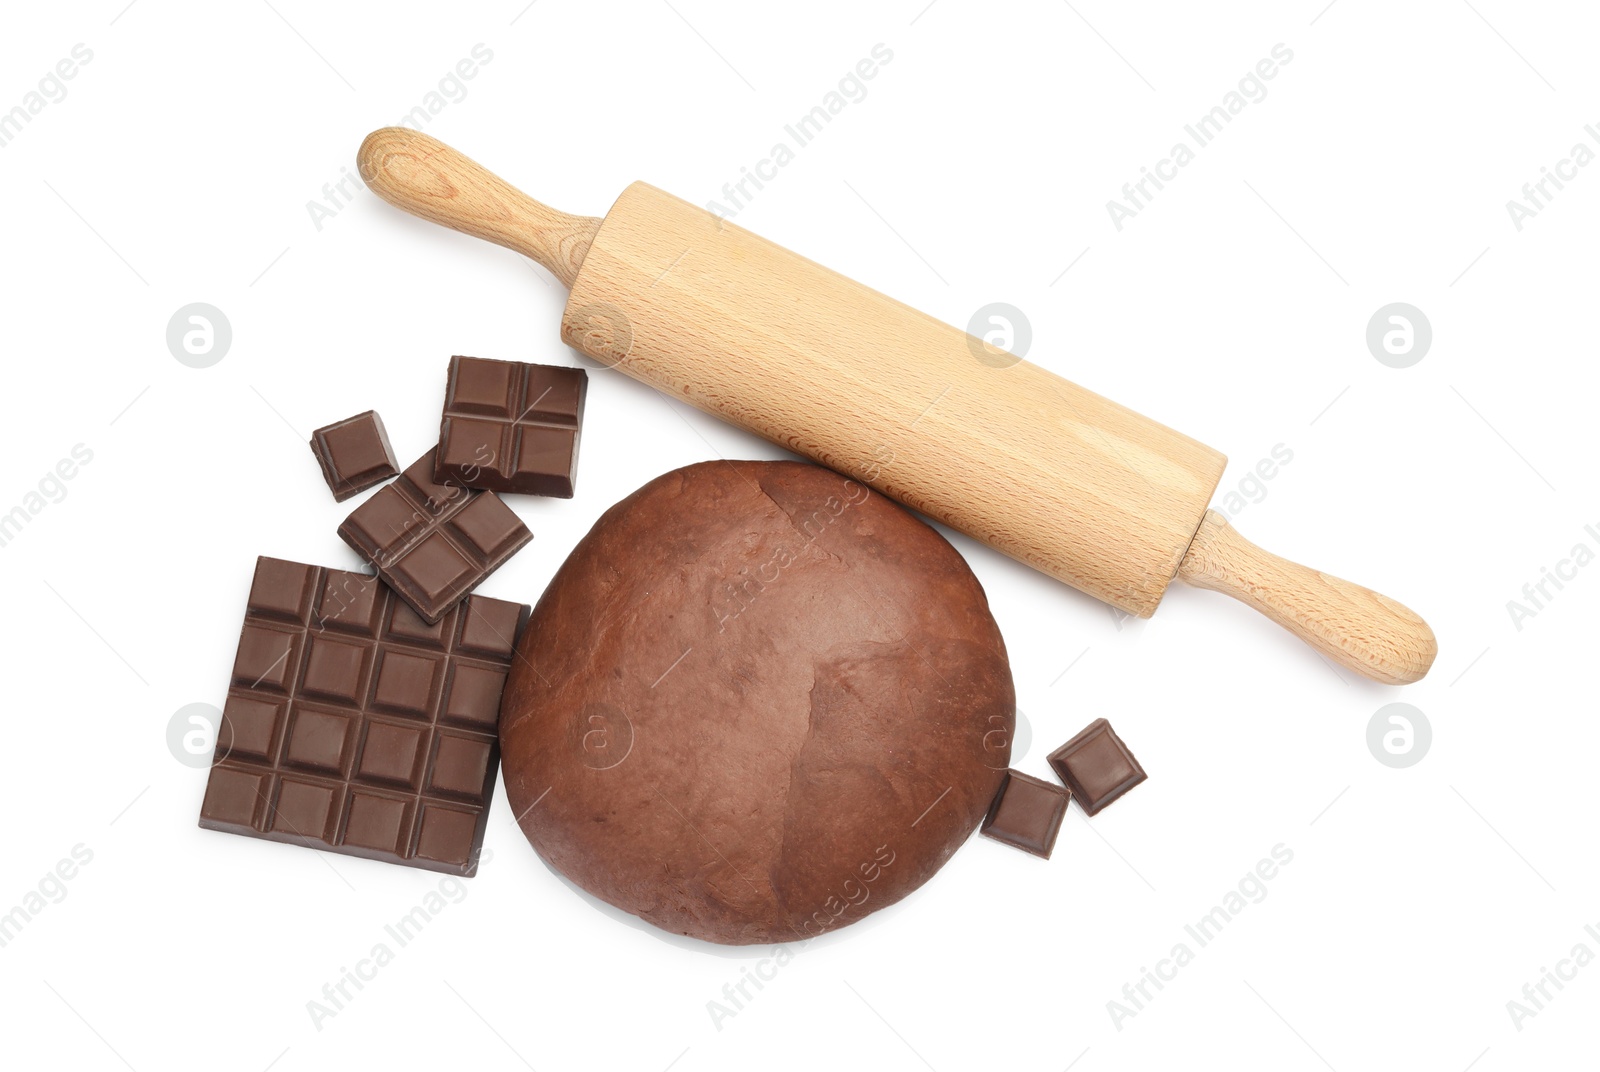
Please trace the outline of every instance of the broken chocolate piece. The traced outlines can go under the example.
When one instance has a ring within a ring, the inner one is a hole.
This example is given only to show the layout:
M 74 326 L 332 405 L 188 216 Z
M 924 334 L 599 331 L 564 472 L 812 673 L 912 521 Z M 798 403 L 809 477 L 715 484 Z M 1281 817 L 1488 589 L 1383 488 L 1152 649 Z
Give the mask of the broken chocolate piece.
M 982 824 L 981 832 L 990 837 L 1043 858 L 1049 859 L 1067 808 L 1069 793 L 1060 787 L 1014 770 L 1010 770 Z
M 337 501 L 343 501 L 396 475 L 398 466 L 381 419 L 375 411 L 370 410 L 314 431 L 310 443 L 328 485 Z
M 512 510 L 493 493 L 469 489 L 457 483 L 437 484 L 433 482 L 435 451 L 429 451 L 396 480 L 353 511 L 339 527 L 338 535 L 376 568 L 378 575 L 430 623 L 435 622 L 533 538 L 531 533 Z
M 1050 754 L 1047 760 L 1088 816 L 1092 816 L 1146 779 L 1145 771 L 1105 718 L 1096 720 L 1066 743 Z
M 451 357 L 434 479 L 491 491 L 571 498 L 574 492 L 578 448 L 588 376 L 583 369 L 457 356 Z
M 372 576 L 261 557 L 256 568 L 200 819 L 201 827 L 465 876 L 475 872 L 499 764 L 497 725 L 501 692 L 528 606 L 472 595 L 432 626 L 422 620 L 384 584 Z

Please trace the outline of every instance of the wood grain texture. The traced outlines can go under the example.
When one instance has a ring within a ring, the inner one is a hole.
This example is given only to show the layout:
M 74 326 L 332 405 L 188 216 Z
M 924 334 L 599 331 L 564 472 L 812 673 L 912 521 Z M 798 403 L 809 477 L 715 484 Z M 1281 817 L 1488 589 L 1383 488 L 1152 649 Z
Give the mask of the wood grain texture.
M 357 155 L 359 173 L 370 188 L 383 199 L 408 213 L 520 252 L 539 263 L 571 288 L 600 220 L 559 212 L 527 196 L 478 164 L 430 136 L 400 126 L 376 130 L 365 139 Z
M 984 345 L 973 337 L 651 186 L 636 182 L 618 199 L 596 234 L 574 286 L 561 326 L 565 342 L 669 394 L 822 464 L 864 480 L 883 493 L 1131 614 L 1150 616 L 1174 574 L 1225 466 L 1223 454 L 1025 361 L 998 368 L 980 359 Z
M 1208 510 L 1177 573 L 1188 584 L 1228 594 L 1272 619 L 1339 664 L 1386 684 L 1409 684 L 1425 676 L 1437 653 L 1436 638 L 1425 621 L 1408 607 L 1361 586 L 1293 562 L 1259 548 L 1239 534 L 1220 513 Z

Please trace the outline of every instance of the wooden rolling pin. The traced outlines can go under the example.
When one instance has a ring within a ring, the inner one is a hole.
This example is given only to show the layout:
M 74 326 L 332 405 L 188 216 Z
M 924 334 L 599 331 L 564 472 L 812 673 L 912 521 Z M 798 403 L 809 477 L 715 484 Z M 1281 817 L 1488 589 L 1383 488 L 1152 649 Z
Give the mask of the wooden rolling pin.
M 1402 685 L 1422 678 L 1436 655 L 1436 638 L 1412 610 L 1369 589 L 1279 558 L 1252 545 L 1207 506 L 1226 464 L 1224 454 L 1025 361 L 1015 361 L 968 335 L 645 183 L 629 185 L 604 219 L 568 215 L 541 204 L 435 139 L 401 127 L 371 133 L 357 156 L 361 176 L 380 197 L 412 214 L 518 251 L 543 265 L 571 289 L 560 330 L 565 343 L 664 392 L 842 473 L 1132 615 L 1151 616 L 1173 577 L 1231 595 L 1273 619 L 1333 661 L 1381 682 Z

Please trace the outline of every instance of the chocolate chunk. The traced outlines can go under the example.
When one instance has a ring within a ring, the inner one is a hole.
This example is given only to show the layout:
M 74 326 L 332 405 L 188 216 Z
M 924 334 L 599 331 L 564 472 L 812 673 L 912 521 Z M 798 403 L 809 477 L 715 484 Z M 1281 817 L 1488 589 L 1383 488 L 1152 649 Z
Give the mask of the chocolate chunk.
M 498 768 L 497 722 L 501 692 L 528 606 L 473 595 L 430 626 L 373 576 L 261 557 L 257 564 L 201 814 L 200 827 L 466 876 L 475 872 Z
M 337 530 L 341 538 L 377 568 L 378 575 L 429 623 L 436 621 L 532 538 L 531 532 L 496 494 L 469 489 L 458 483 L 434 484 L 435 451 L 431 451 L 409 467 L 394 483 L 384 488 L 350 514 Z
M 451 358 L 434 479 L 492 491 L 570 498 L 573 494 L 580 432 L 588 377 L 583 369 L 457 356 Z
M 982 824 L 981 832 L 990 837 L 1046 859 L 1050 856 L 1067 808 L 1069 793 L 1060 787 L 1014 770 L 1009 770 L 1006 778 Z
M 336 501 L 343 501 L 396 475 L 398 466 L 381 419 L 375 411 L 371 410 L 315 430 L 310 444 Z
M 1047 760 L 1086 813 L 1092 816 L 1146 779 L 1145 771 L 1105 718 L 1096 720 L 1066 743 L 1050 754 Z

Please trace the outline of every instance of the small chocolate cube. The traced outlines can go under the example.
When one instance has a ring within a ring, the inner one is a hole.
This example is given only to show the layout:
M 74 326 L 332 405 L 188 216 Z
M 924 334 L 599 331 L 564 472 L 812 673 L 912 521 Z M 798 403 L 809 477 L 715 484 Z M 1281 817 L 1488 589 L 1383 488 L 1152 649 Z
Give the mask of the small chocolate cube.
M 990 837 L 1043 858 L 1049 859 L 1067 808 L 1069 793 L 1060 787 L 1014 770 L 1008 770 L 1006 778 L 981 826 L 981 832 Z
M 371 410 L 315 430 L 310 445 L 336 501 L 343 501 L 396 475 L 398 466 L 381 419 L 375 411 Z
M 1146 779 L 1146 772 L 1105 718 L 1096 720 L 1066 743 L 1050 754 L 1047 760 L 1088 816 L 1092 816 Z

